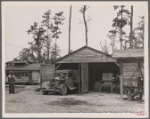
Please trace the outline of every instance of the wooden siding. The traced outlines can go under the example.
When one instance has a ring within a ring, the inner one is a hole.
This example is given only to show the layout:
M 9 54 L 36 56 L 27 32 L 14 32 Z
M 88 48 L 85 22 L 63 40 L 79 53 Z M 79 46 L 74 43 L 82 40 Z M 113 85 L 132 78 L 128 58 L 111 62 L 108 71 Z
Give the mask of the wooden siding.
M 137 81 L 135 80 L 139 77 L 141 77 L 141 73 L 139 67 L 138 68 L 138 63 L 123 63 L 123 85 L 130 85 L 131 83 L 135 86 L 137 86 Z M 143 66 L 141 67 L 142 73 L 144 73 L 144 69 Z
M 55 65 L 54 64 L 51 64 L 47 65 L 42 65 L 41 68 L 41 78 L 42 82 L 45 81 L 55 78 L 54 77 Z
M 128 79 L 131 78 L 132 75 L 136 70 L 138 66 L 138 64 L 136 63 L 124 63 L 123 66 L 124 76 L 123 74 L 124 79 Z M 134 77 L 138 74 L 136 73 L 137 74 L 132 77 Z
M 32 74 L 32 81 L 35 83 L 40 83 L 40 72 L 36 71 L 33 71 Z
M 83 48 L 85 49 L 79 50 L 79 51 L 65 57 L 60 59 L 61 60 L 59 60 L 54 63 L 81 63 L 96 62 L 116 62 L 116 59 L 114 59 L 110 56 L 103 53 L 97 52 L 87 47 Z

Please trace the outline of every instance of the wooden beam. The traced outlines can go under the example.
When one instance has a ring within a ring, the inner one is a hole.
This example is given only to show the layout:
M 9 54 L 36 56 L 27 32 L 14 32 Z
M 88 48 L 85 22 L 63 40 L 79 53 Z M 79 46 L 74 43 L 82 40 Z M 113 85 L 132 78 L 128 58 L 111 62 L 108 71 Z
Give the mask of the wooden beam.
M 55 71 L 59 69 L 58 68 L 62 65 L 61 64 L 57 64 L 59 65 L 55 67 Z
M 144 79 L 144 76 L 142 72 L 141 64 L 142 63 L 138 62 L 140 72 L 143 79 Z
M 81 63 L 81 78 L 82 82 L 81 80 L 82 84 L 82 92 L 84 93 L 88 92 L 89 88 L 89 84 L 88 71 L 88 63 Z

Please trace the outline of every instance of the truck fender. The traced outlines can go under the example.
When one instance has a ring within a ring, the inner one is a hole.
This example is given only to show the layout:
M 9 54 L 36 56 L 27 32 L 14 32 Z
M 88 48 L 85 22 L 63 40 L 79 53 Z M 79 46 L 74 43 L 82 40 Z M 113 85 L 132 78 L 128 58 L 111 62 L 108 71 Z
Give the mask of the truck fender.
M 72 86 L 65 82 L 66 85 L 69 90 L 74 90 L 78 88 Z

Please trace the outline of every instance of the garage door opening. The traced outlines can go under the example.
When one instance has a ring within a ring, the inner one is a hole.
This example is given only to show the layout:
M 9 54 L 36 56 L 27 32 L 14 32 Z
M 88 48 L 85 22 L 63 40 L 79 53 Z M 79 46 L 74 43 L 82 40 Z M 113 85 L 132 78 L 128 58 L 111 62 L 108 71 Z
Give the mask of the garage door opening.
M 118 65 L 115 64 L 117 63 L 89 63 L 89 91 L 99 91 L 100 85 L 100 81 L 103 80 L 104 77 L 105 79 L 104 74 L 110 74 L 112 75 L 111 78 L 116 77 L 117 73 L 119 73 L 119 69 Z

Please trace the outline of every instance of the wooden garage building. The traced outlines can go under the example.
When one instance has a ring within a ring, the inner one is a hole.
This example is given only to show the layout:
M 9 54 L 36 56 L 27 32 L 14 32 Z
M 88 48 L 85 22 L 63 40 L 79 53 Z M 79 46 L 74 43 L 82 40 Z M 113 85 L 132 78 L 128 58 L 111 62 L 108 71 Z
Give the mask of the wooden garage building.
M 117 60 L 111 57 L 112 56 L 107 54 L 92 48 L 87 46 L 85 46 L 55 61 L 55 70 L 70 69 L 78 70 L 79 77 L 80 79 L 80 83 L 79 92 L 97 91 L 99 90 L 100 80 L 105 76 L 109 79 L 111 79 L 116 76 L 116 75 L 119 71 L 119 68 L 116 62 L 117 62 Z
M 127 49 L 125 50 L 118 50 L 114 52 L 113 57 L 116 58 L 118 63 L 119 63 L 120 67 L 120 87 L 121 97 L 123 97 L 123 87 L 126 86 L 132 86 L 137 87 L 137 78 L 139 77 L 143 78 L 144 81 L 144 50 L 142 49 Z

